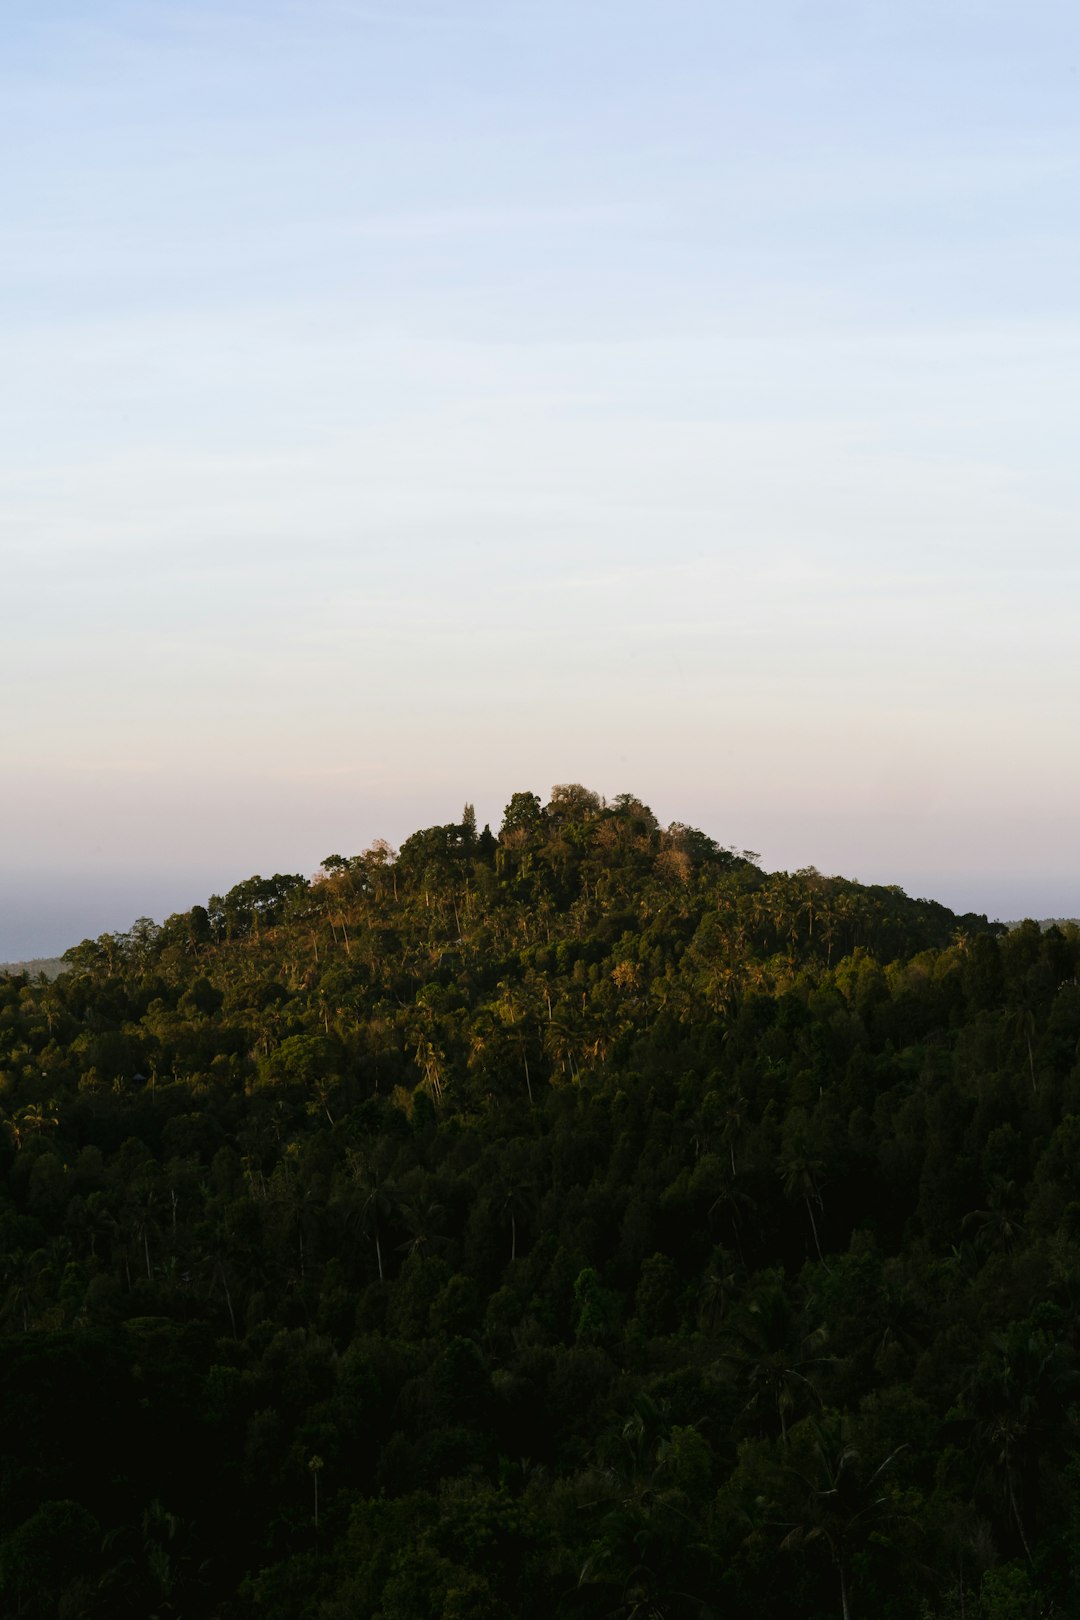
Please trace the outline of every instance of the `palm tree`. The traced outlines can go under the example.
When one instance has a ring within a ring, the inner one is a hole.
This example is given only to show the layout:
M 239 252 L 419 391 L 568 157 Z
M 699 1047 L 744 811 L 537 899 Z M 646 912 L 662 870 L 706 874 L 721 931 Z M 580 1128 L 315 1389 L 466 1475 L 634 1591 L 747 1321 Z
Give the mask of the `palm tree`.
M 383 1176 L 375 1163 L 351 1148 L 347 1155 L 348 1172 L 355 1191 L 355 1203 L 347 1223 L 370 1233 L 375 1247 L 379 1280 L 385 1281 L 381 1237 L 384 1227 L 397 1207 L 398 1202 L 395 1185 L 391 1179 Z
M 516 1261 L 518 1236 L 518 1217 L 532 1209 L 535 1204 L 535 1184 L 524 1176 L 521 1155 L 514 1155 L 513 1160 L 504 1164 L 496 1184 L 496 1201 L 501 1214 L 509 1218 L 511 1239 L 510 1248 L 510 1262 Z
M 577 1034 L 565 1023 L 550 1018 L 544 1030 L 544 1045 L 550 1054 L 554 1064 L 563 1067 L 572 1081 L 578 1077 L 574 1059 L 575 1050 L 579 1043 Z
M 32 1306 L 34 1299 L 34 1285 L 38 1278 L 38 1271 L 30 1254 L 23 1250 L 10 1252 L 0 1258 L 0 1281 L 5 1291 L 2 1311 L 4 1315 L 18 1316 L 23 1332 L 29 1332 Z
M 740 1374 L 749 1395 L 743 1412 L 775 1412 L 782 1445 L 787 1444 L 789 1422 L 801 1405 L 821 1403 L 810 1373 L 828 1360 L 821 1353 L 826 1340 L 826 1330 L 820 1325 L 805 1332 L 789 1289 L 775 1274 L 759 1289 L 736 1324 L 728 1330 L 730 1347 L 726 1358 Z
M 716 1248 L 708 1267 L 702 1277 L 698 1292 L 700 1319 L 711 1329 L 723 1315 L 730 1295 L 740 1279 L 742 1268 L 735 1256 L 723 1248 Z
M 504 982 L 499 982 L 499 999 L 495 1006 L 495 1011 L 503 1024 L 512 1032 L 518 1043 L 530 1105 L 534 1102 L 528 1059 L 528 1033 L 530 1025 L 539 1025 L 539 1015 L 536 1000 L 520 985 L 508 985 Z
M 811 1474 L 807 1475 L 791 1468 L 791 1476 L 807 1490 L 801 1519 L 784 1538 L 782 1548 L 790 1550 L 820 1541 L 827 1545 L 838 1579 L 842 1620 L 850 1620 L 851 1563 L 855 1550 L 886 1524 L 901 1516 L 896 1498 L 889 1490 L 885 1479 L 905 1446 L 898 1447 L 871 1471 L 865 1467 L 857 1449 L 845 1440 L 845 1421 L 839 1417 L 827 1429 L 812 1419 L 808 1420 L 814 1439 Z
M 148 1283 L 153 1276 L 150 1248 L 151 1234 L 158 1236 L 158 1226 L 155 1214 L 155 1204 L 160 1185 L 160 1174 L 156 1163 L 147 1160 L 133 1179 L 128 1190 L 134 1233 L 142 1252 L 142 1259 Z
M 755 1201 L 739 1185 L 738 1178 L 734 1176 L 723 1180 L 720 1191 L 707 1211 L 710 1227 L 721 1211 L 726 1211 L 730 1224 L 732 1237 L 739 1255 L 740 1262 L 745 1263 L 743 1240 L 743 1230 L 744 1220 L 756 1211 Z
M 1005 1022 L 1006 1033 L 1015 1044 L 1022 1043 L 1025 1048 L 1033 1095 L 1037 1095 L 1038 1088 L 1035 1068 L 1033 1043 L 1036 1030 L 1036 1020 L 1034 1011 L 1028 1006 L 1023 1005 L 1014 1009 Z
M 1011 1252 L 1016 1239 L 1023 1232 L 1023 1223 L 1015 1213 L 1017 1201 L 1016 1182 L 998 1177 L 993 1180 L 987 1195 L 987 1208 L 969 1212 L 963 1219 L 962 1230 L 976 1229 L 976 1246 L 987 1245 L 991 1248 Z
M 15 1114 L 3 1120 L 17 1149 L 21 1148 L 24 1142 L 30 1135 L 43 1133 L 56 1129 L 59 1123 L 59 1105 L 54 1099 L 46 1103 L 38 1102 L 26 1105 Z
M 425 1034 L 421 1034 L 416 1043 L 415 1058 L 433 1102 L 437 1105 L 441 1102 L 443 1089 L 442 1074 L 445 1063 L 445 1053 L 430 1040 Z
M 735 1144 L 742 1132 L 748 1106 L 747 1099 L 738 1093 L 738 1088 L 733 1086 L 726 1100 L 722 1120 L 721 1138 L 729 1150 L 732 1177 L 736 1176 Z
M 606 1588 L 616 1605 L 605 1612 L 618 1620 L 662 1620 L 673 1613 L 706 1612 L 702 1596 L 686 1591 L 684 1583 L 694 1564 L 703 1569 L 707 1556 L 696 1542 L 694 1523 L 687 1512 L 687 1499 L 671 1479 L 672 1433 L 667 1405 L 639 1393 L 631 1416 L 623 1425 L 622 1438 L 626 1451 L 626 1467 L 609 1469 L 595 1478 L 600 1493 L 588 1506 L 601 1512 L 591 1553 L 580 1569 L 577 1586 Z
M 438 1252 L 450 1246 L 449 1240 L 440 1233 L 439 1228 L 445 1212 L 443 1207 L 429 1192 L 421 1191 L 410 1203 L 403 1202 L 400 1207 L 401 1217 L 409 1235 L 398 1247 L 405 1254 L 421 1256 Z
M 810 1154 L 802 1144 L 793 1144 L 782 1159 L 779 1172 L 786 1196 L 793 1199 L 801 1197 L 808 1215 L 818 1259 L 825 1269 L 830 1270 L 824 1260 L 814 1209 L 822 1210 L 821 1178 L 825 1169 L 824 1162 Z
M 1069 1411 L 1080 1393 L 1080 1375 L 1070 1349 L 1053 1326 L 1022 1324 L 1005 1337 L 992 1339 L 992 1358 L 978 1369 L 966 1393 L 976 1451 L 994 1475 L 1027 1560 L 1033 1564 L 1032 1544 L 1036 1538 L 1040 1467 L 1053 1457 L 1063 1460 L 1076 1439 L 1076 1424 Z

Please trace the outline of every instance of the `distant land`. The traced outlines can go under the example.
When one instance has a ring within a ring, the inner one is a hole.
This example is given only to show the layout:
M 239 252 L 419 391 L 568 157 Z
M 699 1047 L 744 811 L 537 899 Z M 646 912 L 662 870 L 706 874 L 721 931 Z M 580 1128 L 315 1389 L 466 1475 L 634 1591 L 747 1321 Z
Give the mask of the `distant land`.
M 0 963 L 0 974 L 15 975 L 25 973 L 33 979 L 42 974 L 50 981 L 56 979 L 63 970 L 65 965 L 61 957 L 43 957 L 5 963 Z
M 1057 918 L 1037 919 L 1037 926 L 1044 932 L 1053 927 L 1063 928 L 1070 926 L 1080 926 L 1080 918 Z M 1011 930 L 1021 927 L 1024 919 L 1016 919 L 1005 922 L 1004 926 Z

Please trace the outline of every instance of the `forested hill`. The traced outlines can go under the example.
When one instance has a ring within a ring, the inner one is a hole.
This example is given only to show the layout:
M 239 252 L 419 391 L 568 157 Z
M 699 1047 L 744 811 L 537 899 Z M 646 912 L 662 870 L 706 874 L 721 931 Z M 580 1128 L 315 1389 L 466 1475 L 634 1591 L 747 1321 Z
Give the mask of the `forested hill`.
M 351 857 L 328 856 L 320 877 L 253 877 L 183 914 L 76 946 L 58 980 L 0 977 L 0 1400 L 0 1611 L 25 1617 L 162 1615 L 192 1620 L 710 1620 L 1065 1620 L 1080 1613 L 1080 1509 L 1080 930 L 1001 925 L 811 870 L 779 875 L 624 796 L 609 804 L 577 785 L 512 797 L 497 836 L 472 816 Z
M 55 979 L 64 969 L 64 961 L 60 958 L 34 958 L 25 960 L 0 964 L 0 976 L 24 974 L 32 978 L 42 975 L 49 979 Z

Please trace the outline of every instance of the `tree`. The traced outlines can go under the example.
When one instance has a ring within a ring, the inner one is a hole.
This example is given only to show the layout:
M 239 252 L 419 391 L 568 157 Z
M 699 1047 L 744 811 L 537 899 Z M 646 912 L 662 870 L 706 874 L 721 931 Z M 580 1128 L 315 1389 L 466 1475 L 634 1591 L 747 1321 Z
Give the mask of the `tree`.
M 815 1212 L 823 1210 L 822 1181 L 825 1170 L 825 1161 L 810 1143 L 806 1116 L 802 1110 L 793 1109 L 786 1120 L 784 1151 L 779 1170 L 785 1194 L 790 1199 L 801 1199 L 807 1212 L 818 1259 L 825 1266 Z
M 811 1442 L 805 1469 L 791 1468 L 792 1477 L 806 1489 L 802 1519 L 790 1529 L 782 1544 L 787 1551 L 820 1541 L 827 1547 L 838 1578 L 842 1620 L 849 1620 L 852 1560 L 856 1549 L 902 1515 L 899 1504 L 887 1478 L 906 1445 L 897 1448 L 871 1469 L 864 1465 L 858 1449 L 847 1441 L 844 1420 L 837 1418 L 825 1424 L 808 1418 L 806 1425 Z
M 512 796 L 505 810 L 499 834 L 501 840 L 505 842 L 511 834 L 526 835 L 539 829 L 544 821 L 540 798 L 532 792 L 516 792 Z
M 47 1500 L 6 1539 L 0 1549 L 0 1592 L 7 1594 L 9 1613 L 30 1620 L 50 1620 L 54 1615 L 86 1613 L 95 1574 L 100 1564 L 101 1526 L 82 1504 L 68 1500 Z
M 379 1281 L 385 1280 L 381 1239 L 384 1228 L 399 1204 L 396 1187 L 392 1179 L 384 1175 L 374 1159 L 351 1149 L 347 1153 L 348 1171 L 356 1196 L 351 1222 L 370 1234 L 375 1248 Z
M 760 1415 L 774 1411 L 782 1445 L 787 1445 L 789 1423 L 802 1405 L 821 1403 L 810 1372 L 826 1364 L 821 1352 L 826 1342 L 826 1332 L 820 1324 L 808 1328 L 791 1293 L 776 1273 L 767 1273 L 737 1319 L 727 1328 L 728 1360 L 738 1371 L 749 1395 L 744 1411 Z
M 543 813 L 551 825 L 557 827 L 570 822 L 585 821 L 597 815 L 603 806 L 599 795 L 577 783 L 553 785 L 550 800 Z

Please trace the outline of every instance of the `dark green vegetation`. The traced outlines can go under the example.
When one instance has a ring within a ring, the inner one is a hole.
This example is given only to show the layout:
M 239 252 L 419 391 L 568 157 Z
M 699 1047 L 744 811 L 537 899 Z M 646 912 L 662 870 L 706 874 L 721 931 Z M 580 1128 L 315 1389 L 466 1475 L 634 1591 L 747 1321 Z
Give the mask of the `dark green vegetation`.
M 3 1441 L 0 1481 L 0 1610 L 13 1616 L 218 1616 L 225 1620 L 582 1620 L 725 1616 L 772 1620 L 1019 1620 L 1080 1614 L 1080 1441 L 1080 933 L 1000 928 L 903 895 L 809 872 L 774 876 L 688 827 L 660 828 L 644 806 L 568 788 L 513 797 L 498 839 L 466 817 L 356 858 L 328 857 L 323 880 L 253 878 L 189 913 L 77 946 L 58 982 L 0 979 L 0 1215 Z

